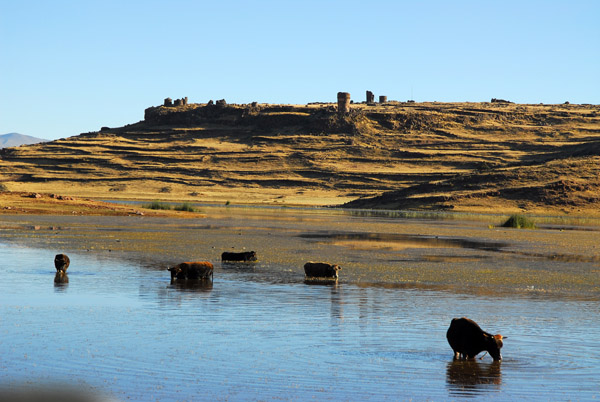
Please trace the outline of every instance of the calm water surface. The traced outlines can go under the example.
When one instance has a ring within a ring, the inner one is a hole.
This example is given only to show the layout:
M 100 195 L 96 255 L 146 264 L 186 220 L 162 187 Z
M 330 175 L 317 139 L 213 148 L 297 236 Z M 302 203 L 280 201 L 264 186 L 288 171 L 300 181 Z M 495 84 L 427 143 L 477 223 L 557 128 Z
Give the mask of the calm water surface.
M 0 246 L 2 281 L 0 285 L 0 387 L 7 389 L 33 384 L 69 384 L 121 400 L 375 400 L 598 400 L 600 396 L 600 296 L 597 291 L 599 265 L 594 252 L 594 231 L 492 232 L 483 224 L 359 217 L 320 212 L 224 211 L 216 209 L 205 219 L 194 221 L 129 218 L 41 217 L 0 217 Z M 500 365 L 487 356 L 474 362 L 454 362 L 444 334 L 452 318 L 463 316 L 474 318 L 485 330 L 507 336 Z M 166 266 L 192 259 L 215 262 L 214 282 L 197 286 L 171 285 Z M 302 263 L 311 259 L 338 262 L 343 266 L 339 283 L 304 283 Z M 230 247 L 256 249 L 261 260 L 255 264 L 222 265 L 217 257 Z M 53 257 L 58 252 L 67 252 L 71 258 L 68 285 L 54 285 Z M 474 284 L 469 277 L 486 278 L 482 283 Z M 580 243 L 575 249 L 564 244 Z

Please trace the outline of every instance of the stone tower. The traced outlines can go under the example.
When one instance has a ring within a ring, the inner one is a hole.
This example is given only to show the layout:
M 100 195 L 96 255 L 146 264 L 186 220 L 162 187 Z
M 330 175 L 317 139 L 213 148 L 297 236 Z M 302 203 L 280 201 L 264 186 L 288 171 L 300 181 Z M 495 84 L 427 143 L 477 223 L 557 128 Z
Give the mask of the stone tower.
M 344 92 L 338 92 L 337 96 L 338 104 L 338 113 L 341 114 L 345 114 L 350 112 L 350 103 L 351 97 L 350 93 Z

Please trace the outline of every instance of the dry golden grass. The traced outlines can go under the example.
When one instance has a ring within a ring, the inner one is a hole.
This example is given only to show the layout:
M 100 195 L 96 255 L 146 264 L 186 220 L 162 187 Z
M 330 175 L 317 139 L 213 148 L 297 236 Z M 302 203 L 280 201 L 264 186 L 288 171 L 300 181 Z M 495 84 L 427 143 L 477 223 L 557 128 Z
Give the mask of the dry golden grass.
M 56 193 L 98 199 L 126 199 L 283 205 L 339 205 L 361 198 L 349 206 L 368 208 L 421 209 L 585 214 L 598 214 L 600 202 L 600 107 L 591 105 L 528 105 L 485 103 L 399 103 L 373 106 L 353 104 L 351 115 L 339 118 L 329 105 L 261 105 L 257 108 L 242 106 L 209 109 L 202 105 L 188 105 L 183 108 L 150 108 L 146 121 L 120 128 L 91 133 L 47 143 L 4 150 L 0 154 L 0 180 L 9 191 Z
M 170 210 L 153 210 L 138 206 L 121 205 L 84 198 L 80 198 L 53 194 L 29 192 L 0 192 L 0 214 L 42 214 L 65 215 L 93 215 L 116 216 L 156 216 L 167 217 L 194 218 L 205 216 L 199 213 Z

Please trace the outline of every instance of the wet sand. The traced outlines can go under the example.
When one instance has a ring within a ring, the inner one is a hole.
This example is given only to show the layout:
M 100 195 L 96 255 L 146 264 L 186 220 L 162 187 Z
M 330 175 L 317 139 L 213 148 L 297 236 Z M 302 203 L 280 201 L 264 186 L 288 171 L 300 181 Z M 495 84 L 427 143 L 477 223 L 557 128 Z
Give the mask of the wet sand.
M 0 247 L 5 262 L 2 269 L 5 280 L 0 286 L 2 369 L 0 387 L 17 387 L 27 381 L 74 384 L 124 400 L 408 400 L 452 400 L 475 397 L 497 400 L 530 399 L 564 399 L 585 400 L 598 398 L 600 361 L 593 352 L 600 334 L 600 247 L 596 225 L 522 230 L 490 228 L 496 218 L 439 220 L 362 216 L 346 211 L 264 208 L 203 208 L 207 218 L 179 219 L 137 217 L 0 216 Z M 508 336 L 503 352 L 504 361 L 495 365 L 488 356 L 474 362 L 454 362 L 444 334 L 452 317 L 470 316 L 488 331 Z M 187 260 L 208 260 L 216 264 L 213 282 L 197 286 L 172 286 L 166 267 Z M 304 283 L 303 264 L 309 260 L 331 261 L 342 266 L 338 283 Z M 253 264 L 220 264 L 221 251 L 257 250 L 259 261 Z M 53 256 L 61 251 L 70 255 L 69 284 L 54 284 Z
M 591 220 L 584 226 L 545 224 L 534 230 L 518 230 L 498 227 L 504 218 L 498 216 L 450 215 L 441 215 L 442 219 L 402 219 L 382 215 L 370 216 L 347 210 L 278 208 L 243 208 L 205 206 L 195 218 L 177 219 L 137 216 L 124 217 L 100 216 L 3 216 L 0 221 L 3 241 L 59 251 L 73 251 L 124 258 L 141 264 L 151 270 L 163 270 L 177 262 L 195 260 L 218 262 L 223 251 L 258 251 L 260 262 L 273 272 L 258 278 L 268 277 L 275 282 L 293 282 L 303 278 L 303 266 L 306 261 L 317 260 L 329 261 L 344 265 L 340 282 L 362 286 L 409 287 L 440 289 L 462 293 L 485 294 L 543 294 L 549 297 L 599 298 L 600 284 L 597 279 L 600 265 L 599 221 Z

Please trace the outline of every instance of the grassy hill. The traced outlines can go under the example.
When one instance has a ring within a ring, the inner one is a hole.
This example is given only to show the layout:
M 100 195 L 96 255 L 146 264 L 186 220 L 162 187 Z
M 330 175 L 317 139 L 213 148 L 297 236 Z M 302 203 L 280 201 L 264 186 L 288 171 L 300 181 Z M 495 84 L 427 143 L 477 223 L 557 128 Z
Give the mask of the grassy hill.
M 118 128 L 104 128 L 100 131 L 42 144 L 0 150 L 0 181 L 10 191 L 58 192 L 62 194 L 100 198 L 157 199 L 183 201 L 305 205 L 342 205 L 364 208 L 437 209 L 468 211 L 511 211 L 596 213 L 600 204 L 600 107 L 593 105 L 523 105 L 499 103 L 393 103 L 371 106 L 354 103 L 350 115 L 338 116 L 333 105 L 218 105 L 189 104 L 184 106 L 147 108 L 144 121 Z

